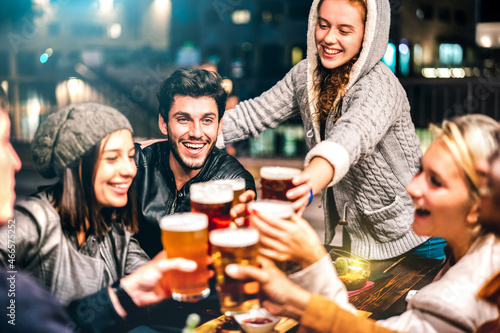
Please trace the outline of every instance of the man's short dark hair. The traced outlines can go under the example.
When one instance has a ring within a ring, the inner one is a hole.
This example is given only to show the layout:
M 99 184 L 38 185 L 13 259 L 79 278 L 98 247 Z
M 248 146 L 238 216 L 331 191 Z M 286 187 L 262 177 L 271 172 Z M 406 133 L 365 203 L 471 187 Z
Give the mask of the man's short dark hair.
M 222 79 L 219 74 L 210 71 L 199 69 L 178 69 L 169 77 L 164 81 L 158 94 L 157 95 L 159 103 L 159 112 L 165 122 L 168 122 L 168 114 L 174 101 L 175 96 L 186 96 L 196 98 L 205 97 L 209 97 L 214 99 L 217 105 L 218 111 L 218 120 L 222 119 L 226 107 L 227 93 L 223 87 L 222 83 Z

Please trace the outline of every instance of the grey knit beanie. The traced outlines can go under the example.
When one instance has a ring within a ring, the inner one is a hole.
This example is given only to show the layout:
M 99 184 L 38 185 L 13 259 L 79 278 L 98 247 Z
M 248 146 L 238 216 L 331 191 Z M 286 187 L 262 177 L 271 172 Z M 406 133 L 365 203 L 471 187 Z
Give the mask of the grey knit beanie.
M 105 137 L 118 130 L 127 129 L 132 132 L 132 128 L 126 117 L 117 110 L 111 107 L 94 103 L 76 103 L 68 106 L 50 115 L 38 128 L 31 144 L 32 155 L 36 168 L 41 175 L 47 178 L 51 178 L 56 176 L 60 178 L 66 168 L 76 166 L 85 154 Z

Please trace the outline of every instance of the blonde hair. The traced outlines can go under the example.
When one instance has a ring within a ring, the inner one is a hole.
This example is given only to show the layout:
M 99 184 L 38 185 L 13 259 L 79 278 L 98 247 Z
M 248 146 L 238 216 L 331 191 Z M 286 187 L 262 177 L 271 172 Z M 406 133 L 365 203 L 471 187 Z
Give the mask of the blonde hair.
M 471 114 L 462 116 L 443 122 L 441 127 L 430 124 L 430 131 L 435 135 L 435 139 L 442 139 L 450 151 L 453 157 L 463 170 L 470 187 L 470 194 L 472 199 L 476 201 L 480 199 L 479 186 L 479 182 L 480 178 L 475 167 L 478 162 L 489 157 L 494 151 L 498 149 L 498 144 L 495 138 L 495 133 L 500 127 L 498 122 L 487 116 L 479 114 Z

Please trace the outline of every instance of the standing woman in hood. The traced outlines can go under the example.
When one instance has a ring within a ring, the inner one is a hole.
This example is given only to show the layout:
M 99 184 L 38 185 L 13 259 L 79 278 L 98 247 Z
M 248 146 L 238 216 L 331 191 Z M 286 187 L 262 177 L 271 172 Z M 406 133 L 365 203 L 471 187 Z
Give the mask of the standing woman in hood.
M 340 213 L 346 212 L 350 224 L 344 227 L 350 236 L 352 253 L 370 259 L 384 259 L 397 256 L 419 246 L 427 239 L 412 233 L 413 209 L 411 199 L 404 189 L 416 172 L 421 154 L 410 113 L 410 108 L 404 89 L 389 68 L 380 61 L 385 52 L 388 42 L 391 9 L 388 0 L 314 0 L 309 17 L 307 58 L 295 66 L 280 82 L 257 98 L 242 102 L 232 110 L 225 113 L 223 135 L 225 142 L 234 142 L 250 137 L 255 137 L 268 128 L 274 128 L 287 119 L 300 115 L 306 132 L 306 141 L 309 148 L 303 173 L 294 179 L 295 187 L 286 194 L 293 202 L 297 212 L 302 213 L 313 194 L 323 191 L 323 204 L 325 216 L 325 241 L 328 245 L 333 239 Z

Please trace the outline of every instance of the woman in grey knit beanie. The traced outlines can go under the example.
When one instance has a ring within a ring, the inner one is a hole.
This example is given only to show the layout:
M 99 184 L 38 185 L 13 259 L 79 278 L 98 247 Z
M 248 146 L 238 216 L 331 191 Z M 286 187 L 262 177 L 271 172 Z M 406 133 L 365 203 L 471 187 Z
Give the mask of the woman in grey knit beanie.
M 111 107 L 92 103 L 80 103 L 70 105 L 50 115 L 39 127 L 32 142 L 33 160 L 38 171 L 45 177 L 57 177 L 58 181 L 53 186 L 27 198 L 16 207 L 16 256 L 23 259 L 16 263 L 43 284 L 65 305 L 75 299 L 91 294 L 131 273 L 149 260 L 138 244 L 130 235 L 138 230 L 133 191 L 129 190 L 136 172 L 135 151 L 132 136 L 132 127 L 124 115 Z
M 16 270 L 22 269 L 51 291 L 65 307 L 73 322 L 66 322 L 66 318 L 54 315 L 29 323 L 23 323 L 24 327 L 58 327 L 61 332 L 71 331 L 78 326 L 82 331 L 127 330 L 148 320 L 141 307 L 161 301 L 170 296 L 169 288 L 164 285 L 163 276 L 167 271 L 174 270 L 190 272 L 196 269 L 196 263 L 182 258 L 167 259 L 163 251 L 151 262 L 130 234 L 138 228 L 135 218 L 135 202 L 129 189 L 136 171 L 131 126 L 125 117 L 115 109 L 102 105 L 89 103 L 71 105 L 49 116 L 36 132 L 32 145 L 33 157 L 37 168 L 46 177 L 58 177 L 57 185 L 29 197 L 16 206 L 12 222 L 15 238 L 13 243 L 11 227 L 0 229 L 0 263 Z M 36 314 L 65 312 L 54 303 L 50 313 L 41 311 L 39 306 L 48 305 L 47 300 L 39 304 L 40 291 L 34 290 L 17 290 L 16 294 L 22 302 Z M 22 318 L 34 318 L 32 313 Z

